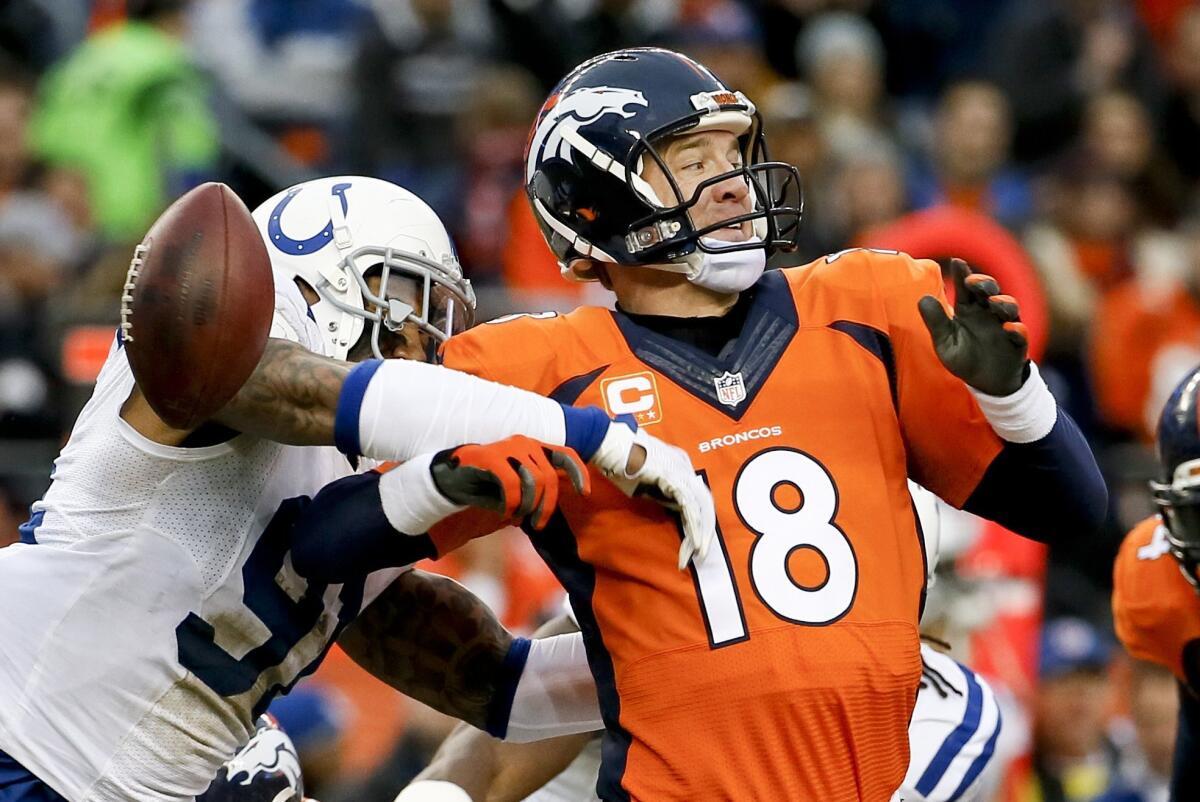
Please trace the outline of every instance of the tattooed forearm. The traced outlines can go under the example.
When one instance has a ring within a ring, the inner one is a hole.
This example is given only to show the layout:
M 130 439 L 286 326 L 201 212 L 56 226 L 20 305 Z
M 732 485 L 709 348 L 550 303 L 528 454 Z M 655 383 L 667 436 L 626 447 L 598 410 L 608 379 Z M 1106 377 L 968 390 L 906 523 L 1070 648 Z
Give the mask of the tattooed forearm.
M 413 569 L 399 578 L 357 618 L 338 642 L 355 661 L 394 688 L 442 712 L 481 728 L 486 726 L 488 706 L 495 691 L 495 684 L 512 638 L 487 606 L 457 582 Z
M 334 420 L 340 389 L 352 365 L 316 354 L 293 342 L 272 338 L 268 342 L 262 359 L 250 378 L 237 394 L 214 418 L 223 425 L 268 439 L 295 445 L 332 445 Z

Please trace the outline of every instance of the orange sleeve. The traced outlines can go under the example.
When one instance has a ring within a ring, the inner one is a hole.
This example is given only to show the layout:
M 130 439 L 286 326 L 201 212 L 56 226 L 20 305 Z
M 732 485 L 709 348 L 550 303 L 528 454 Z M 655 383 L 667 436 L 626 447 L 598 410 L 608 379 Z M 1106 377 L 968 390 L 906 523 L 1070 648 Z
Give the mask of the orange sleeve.
M 890 255 L 870 254 L 874 277 L 883 298 L 895 362 L 900 425 L 906 449 L 909 476 L 955 507 L 963 506 L 1004 444 L 991 428 L 966 384 L 948 371 L 936 356 L 931 337 L 918 312 L 918 301 L 927 294 L 938 298 L 948 309 L 940 267 L 932 260 L 916 260 L 904 254 Z
M 560 317 L 552 312 L 510 316 L 479 325 L 448 340 L 442 350 L 443 365 L 494 381 L 545 395 L 555 389 L 560 379 L 559 361 L 567 358 L 565 351 L 569 349 L 570 333 Z
M 1178 564 L 1166 549 L 1165 539 L 1159 531 L 1160 519 L 1155 516 L 1140 523 L 1125 537 L 1114 565 L 1114 589 L 1112 600 L 1115 629 L 1119 639 L 1133 657 L 1166 666 L 1181 682 L 1188 683 L 1183 663 L 1184 647 L 1200 637 L 1200 598 L 1180 572 Z
M 498 513 L 478 508 L 468 508 L 435 524 L 428 533 L 436 549 L 438 560 L 457 549 L 472 539 L 488 535 L 507 526 L 511 523 Z

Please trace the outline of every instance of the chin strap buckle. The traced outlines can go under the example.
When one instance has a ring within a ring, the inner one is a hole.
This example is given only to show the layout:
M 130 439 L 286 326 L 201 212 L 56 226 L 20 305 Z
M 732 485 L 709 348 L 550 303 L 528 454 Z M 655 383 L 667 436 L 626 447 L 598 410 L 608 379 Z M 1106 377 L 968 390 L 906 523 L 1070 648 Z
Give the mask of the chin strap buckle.
M 625 240 L 627 250 L 631 253 L 638 253 L 658 245 L 678 235 L 682 228 L 682 223 L 672 220 L 662 220 L 627 234 Z

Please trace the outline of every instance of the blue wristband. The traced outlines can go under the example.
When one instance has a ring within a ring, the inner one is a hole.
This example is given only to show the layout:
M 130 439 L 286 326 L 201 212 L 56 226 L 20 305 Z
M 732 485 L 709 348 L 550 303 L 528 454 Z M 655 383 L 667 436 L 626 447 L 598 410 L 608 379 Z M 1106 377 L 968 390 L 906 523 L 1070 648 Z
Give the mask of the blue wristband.
M 502 739 L 506 736 L 513 703 L 517 687 L 527 661 L 532 643 L 529 639 L 517 637 L 512 642 L 502 664 L 496 686 L 496 691 L 488 707 L 487 714 L 486 731 L 494 737 Z
M 600 409 L 594 406 L 574 407 L 562 405 L 565 427 L 565 445 L 573 449 L 585 462 L 591 459 L 602 442 L 611 422 L 608 416 Z
M 361 454 L 360 429 L 359 425 L 361 406 L 368 386 L 375 373 L 382 364 L 382 360 L 374 359 L 361 363 L 353 368 L 345 380 L 339 396 L 334 425 L 334 438 L 336 447 L 344 454 L 356 457 Z

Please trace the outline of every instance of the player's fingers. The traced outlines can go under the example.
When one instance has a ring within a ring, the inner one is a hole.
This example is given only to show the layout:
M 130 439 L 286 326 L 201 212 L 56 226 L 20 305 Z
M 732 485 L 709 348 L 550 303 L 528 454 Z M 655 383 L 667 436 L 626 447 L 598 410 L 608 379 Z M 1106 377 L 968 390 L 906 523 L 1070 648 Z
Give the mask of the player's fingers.
M 679 551 L 677 564 L 678 570 L 682 571 L 686 569 L 693 556 L 694 549 L 689 538 L 685 536 L 681 544 Z
M 965 285 L 972 301 L 978 304 L 986 305 L 990 296 L 1000 295 L 1000 287 L 993 277 L 983 274 L 975 273 L 968 276 L 965 280 Z
M 582 496 L 590 496 L 591 489 L 590 474 L 580 457 L 571 449 L 562 449 L 554 447 L 547 447 L 546 452 L 553 466 L 564 473 L 570 481 L 576 493 Z
M 928 295 L 920 299 L 918 303 L 918 308 L 924 324 L 930 333 L 935 344 L 941 344 L 953 340 L 954 334 L 954 322 L 947 314 L 940 300 L 934 296 Z
M 532 521 L 535 529 L 540 530 L 545 527 L 556 510 L 559 497 L 559 476 L 550 460 L 540 451 L 538 465 L 538 478 L 541 485 L 542 493 L 534 512 Z
M 1010 343 L 1019 348 L 1028 348 L 1028 333 L 1026 325 L 1018 321 L 1004 323 L 1002 327 Z
M 716 519 L 715 506 L 709 487 L 697 476 L 695 482 L 699 498 L 700 522 L 699 520 L 700 531 L 699 556 L 701 560 L 706 558 L 712 543 L 716 536 Z
M 516 461 L 512 461 L 516 473 L 519 479 L 520 493 L 518 503 L 508 505 L 507 513 L 510 518 L 522 519 L 530 514 L 536 507 L 540 500 L 540 489 L 534 473 L 525 465 Z
M 1007 322 L 1018 321 L 1020 315 L 1018 302 L 1011 296 L 1002 294 L 991 296 L 988 300 L 989 308 L 994 316 L 1000 320 Z
M 966 286 L 966 279 L 971 273 L 970 268 L 964 260 L 956 258 L 950 259 L 949 272 L 955 291 L 955 306 L 967 303 L 969 298 L 969 293 Z

